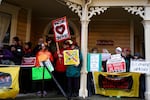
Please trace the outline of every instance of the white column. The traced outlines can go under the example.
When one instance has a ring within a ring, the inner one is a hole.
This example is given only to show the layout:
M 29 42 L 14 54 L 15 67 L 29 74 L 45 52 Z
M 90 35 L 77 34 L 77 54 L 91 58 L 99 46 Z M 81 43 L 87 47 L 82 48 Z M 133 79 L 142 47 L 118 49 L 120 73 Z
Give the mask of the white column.
M 81 50 L 83 57 L 83 65 L 81 71 L 80 83 L 79 96 L 84 98 L 88 96 L 87 85 L 87 55 L 88 41 L 88 23 L 89 25 L 88 10 L 87 5 L 83 5 L 82 10 L 81 25 Z
M 69 1 L 65 3 L 70 7 L 68 8 L 70 8 L 77 13 L 81 20 L 81 50 L 83 57 L 83 65 L 81 71 L 80 83 L 79 96 L 84 98 L 88 96 L 87 85 L 87 60 L 88 44 L 88 25 L 90 21 L 89 19 L 94 15 L 103 13 L 106 9 L 107 10 L 108 7 L 91 7 L 91 10 L 90 8 L 89 10 L 90 6 L 89 6 L 93 0 L 82 0 L 82 4 L 80 5 L 70 2 Z
M 145 17 L 143 21 L 143 23 L 145 31 L 144 36 L 145 34 L 144 38 L 145 36 L 145 59 L 149 61 L 150 61 L 150 7 L 145 7 Z M 145 98 L 146 100 L 150 100 L 150 75 L 146 75 L 146 87 Z
M 87 20 L 81 20 L 81 28 L 82 26 L 81 33 L 81 49 L 83 57 L 83 64 L 81 72 L 80 85 L 79 96 L 84 98 L 88 96 L 87 85 L 87 55 L 88 41 L 88 25 L 89 21 Z

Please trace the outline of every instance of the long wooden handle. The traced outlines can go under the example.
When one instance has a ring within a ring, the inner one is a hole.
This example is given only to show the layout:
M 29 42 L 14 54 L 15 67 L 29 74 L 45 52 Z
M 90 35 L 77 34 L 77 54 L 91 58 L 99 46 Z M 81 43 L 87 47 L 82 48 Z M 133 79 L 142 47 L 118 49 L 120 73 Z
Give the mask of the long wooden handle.
M 59 56 L 60 52 L 59 45 L 57 41 L 56 43 L 57 53 Z M 59 58 L 58 58 L 61 64 L 61 59 L 58 55 Z

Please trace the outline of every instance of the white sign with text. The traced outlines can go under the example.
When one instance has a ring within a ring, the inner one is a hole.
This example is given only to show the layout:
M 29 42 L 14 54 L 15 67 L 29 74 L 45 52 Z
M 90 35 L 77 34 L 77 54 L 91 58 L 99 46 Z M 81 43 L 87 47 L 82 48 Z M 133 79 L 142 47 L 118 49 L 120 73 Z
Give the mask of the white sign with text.
M 136 72 L 143 73 L 150 74 L 150 61 L 141 60 L 143 61 L 135 60 L 131 60 L 130 65 L 130 72 Z

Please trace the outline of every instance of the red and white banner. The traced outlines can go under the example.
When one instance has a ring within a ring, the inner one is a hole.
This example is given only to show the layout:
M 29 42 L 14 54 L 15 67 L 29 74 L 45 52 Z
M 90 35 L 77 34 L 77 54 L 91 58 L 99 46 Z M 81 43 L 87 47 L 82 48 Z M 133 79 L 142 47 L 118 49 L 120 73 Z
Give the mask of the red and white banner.
M 22 60 L 21 67 L 31 67 L 35 66 L 36 58 L 37 57 L 24 57 Z
M 52 21 L 53 30 L 55 39 L 56 43 L 57 42 L 68 39 L 70 39 L 70 33 L 67 20 L 66 17 L 61 17 L 63 18 L 59 18 L 57 19 Z

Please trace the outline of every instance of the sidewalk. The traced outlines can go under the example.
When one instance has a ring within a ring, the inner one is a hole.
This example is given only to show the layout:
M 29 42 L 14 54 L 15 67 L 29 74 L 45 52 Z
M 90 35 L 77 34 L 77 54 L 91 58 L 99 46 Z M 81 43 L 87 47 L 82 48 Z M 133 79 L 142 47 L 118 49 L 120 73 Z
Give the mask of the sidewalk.
M 51 93 L 47 93 L 49 94 L 45 97 L 39 97 L 35 95 L 37 94 L 33 93 L 22 94 L 18 94 L 18 96 L 14 99 L 17 100 L 68 100 L 67 98 L 63 97 L 63 95 L 55 95 L 57 94 L 53 92 Z M 79 97 L 73 97 L 69 100 L 145 100 L 144 99 L 136 98 L 129 98 L 123 97 L 119 98 L 113 97 L 107 97 L 99 95 L 93 95 L 93 96 L 85 98 L 86 99 Z

